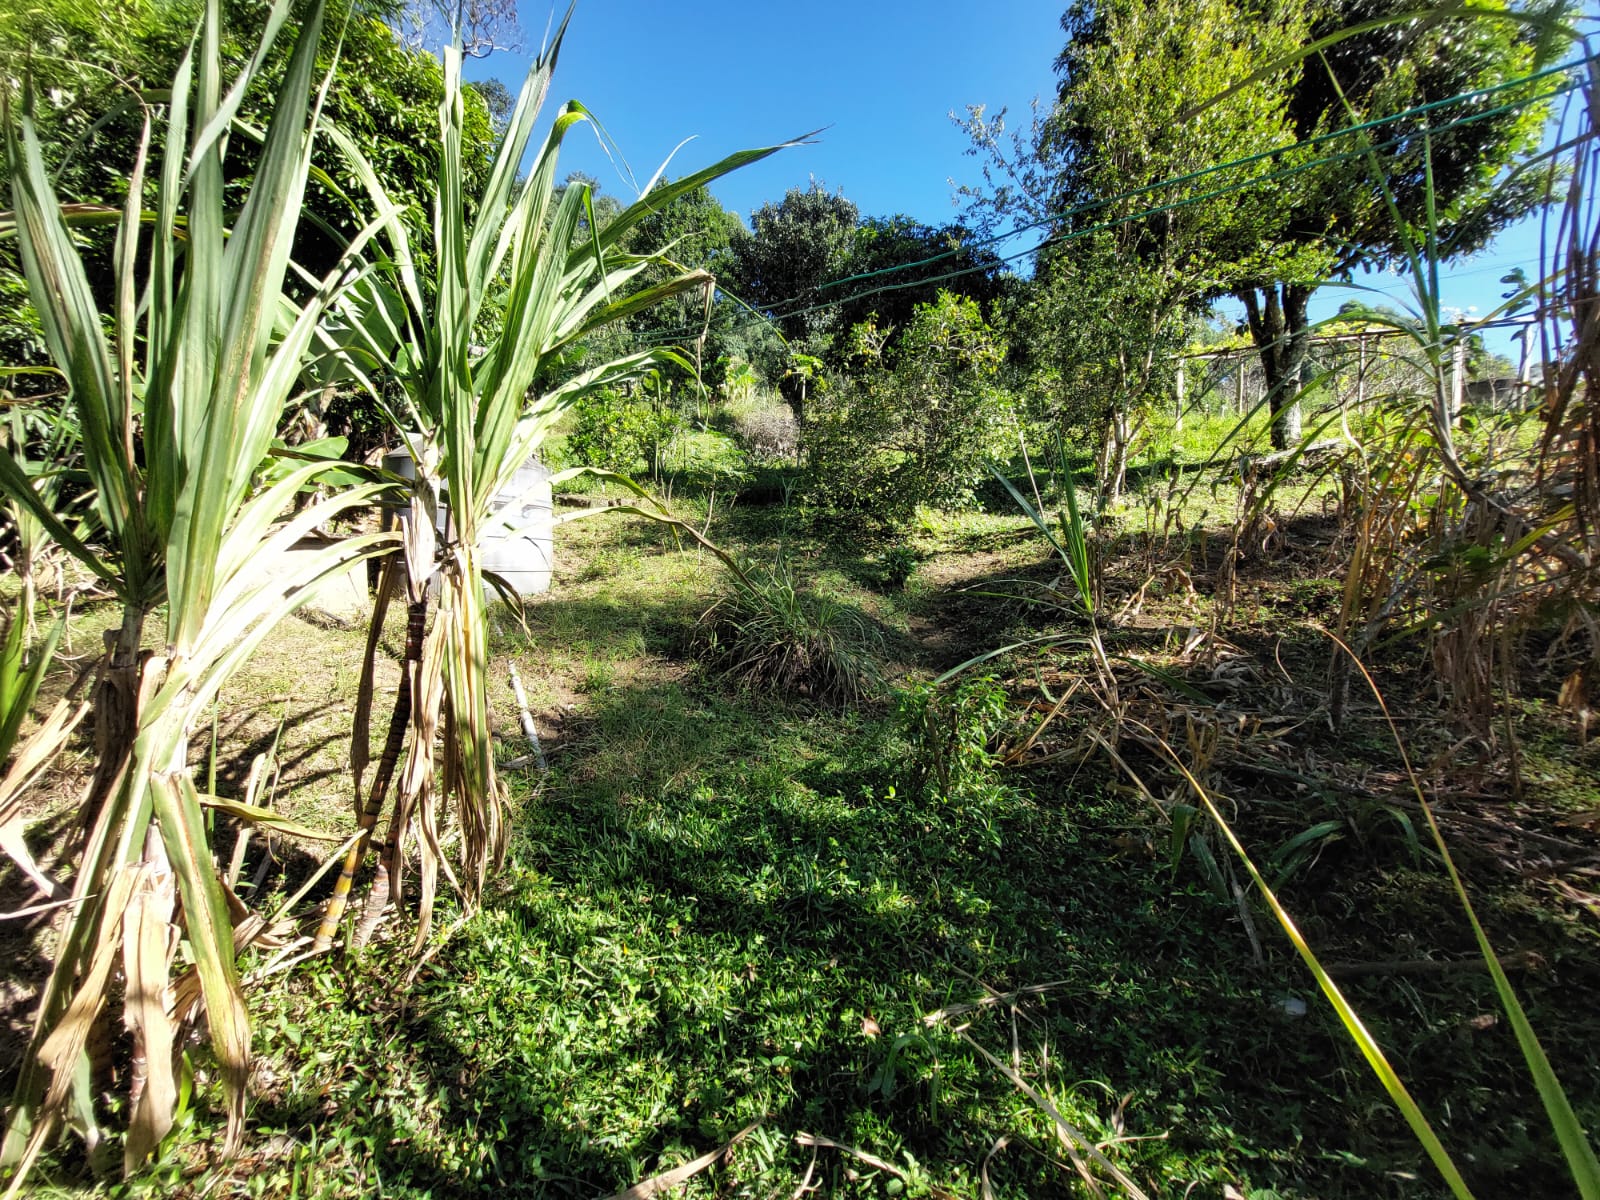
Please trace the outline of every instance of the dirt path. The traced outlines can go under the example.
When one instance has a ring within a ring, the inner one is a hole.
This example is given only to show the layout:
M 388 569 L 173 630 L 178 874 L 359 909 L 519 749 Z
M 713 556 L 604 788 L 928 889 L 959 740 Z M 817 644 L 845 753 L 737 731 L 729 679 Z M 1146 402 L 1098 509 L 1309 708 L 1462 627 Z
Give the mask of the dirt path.
M 1046 585 L 1054 577 L 1049 564 L 1042 561 L 1027 545 L 998 550 L 943 554 L 923 565 L 919 576 L 925 591 L 918 596 L 908 619 L 909 632 L 918 645 L 917 666 L 941 672 L 1003 644 L 1007 630 L 1017 624 L 1023 613 L 1022 602 L 1007 600 L 1000 592 L 1024 593 L 1027 584 Z

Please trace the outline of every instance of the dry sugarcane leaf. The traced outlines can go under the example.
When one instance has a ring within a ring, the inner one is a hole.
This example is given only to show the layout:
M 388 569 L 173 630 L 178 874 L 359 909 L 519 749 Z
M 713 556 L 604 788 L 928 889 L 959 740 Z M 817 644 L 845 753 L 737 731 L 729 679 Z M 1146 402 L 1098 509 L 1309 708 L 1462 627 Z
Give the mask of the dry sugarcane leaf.
M 438 830 L 438 794 L 434 786 L 434 745 L 444 697 L 443 670 L 457 613 L 448 602 L 449 583 L 441 582 L 441 608 L 424 647 L 423 659 L 418 666 L 414 694 L 412 743 L 401 783 L 401 798 L 408 812 L 414 813 L 418 832 L 420 889 L 416 945 L 419 952 L 424 945 L 431 927 L 431 915 L 441 868 L 454 886 L 456 880 L 440 845 Z M 393 875 L 394 900 L 398 901 L 402 893 L 401 855 L 396 854 Z
M 645 1200 L 662 1195 L 678 1187 L 731 1152 L 735 1145 L 762 1123 L 758 1121 L 747 1126 L 722 1146 L 678 1167 L 646 1179 L 635 1185 L 605 1198 L 605 1200 Z
M 36 863 L 25 843 L 21 807 L 21 795 L 58 753 L 73 730 L 88 712 L 91 706 L 62 700 L 54 707 L 41 726 L 20 748 L 11 768 L 0 782 L 0 851 L 6 854 L 39 890 L 53 901 L 62 901 L 70 896 L 68 889 L 48 876 Z
M 364 772 L 370 760 L 370 722 L 374 696 L 376 659 L 389 608 L 403 564 L 400 553 L 396 552 L 385 557 L 369 625 L 355 707 L 351 743 L 351 765 L 355 814 L 359 820 L 364 807 Z
M 187 774 L 161 773 L 151 775 L 150 786 L 157 821 L 180 887 L 189 944 L 199 976 L 213 1050 L 221 1069 L 228 1107 L 227 1153 L 233 1153 L 243 1132 L 245 1090 L 250 1054 L 249 1022 L 237 975 L 231 917 L 206 843 L 204 821 L 195 784 Z
M 500 863 L 504 850 L 501 785 L 496 774 L 488 708 L 488 657 L 481 589 L 469 585 L 471 562 L 458 553 L 452 565 L 450 599 L 455 618 L 450 627 L 451 641 L 444 663 L 446 726 L 446 794 L 454 797 L 463 835 L 463 865 L 470 874 L 472 889 L 469 900 L 481 893 L 490 866 Z
M 316 829 L 291 820 L 268 808 L 212 795 L 201 793 L 198 798 L 202 807 L 224 813 L 246 823 L 261 826 L 273 831 L 304 840 L 331 842 L 345 840 L 345 834 Z
M 107 982 L 116 958 L 123 916 L 141 868 L 134 865 L 117 871 L 108 886 L 89 969 L 67 1008 L 39 1050 L 39 1059 L 52 1076 L 36 1125 L 18 1161 L 4 1200 L 11 1200 L 19 1191 L 40 1151 L 60 1124 L 90 1032 L 106 1001 Z
M 39 1057 L 55 1073 L 46 1107 L 54 1107 L 62 1101 L 70 1084 L 72 1069 L 87 1040 L 90 1028 L 106 1002 L 106 985 L 115 962 L 123 919 L 132 893 L 139 882 L 143 868 L 133 864 L 118 871 L 107 891 L 102 920 L 89 969 L 67 1009 L 40 1049 Z
M 157 1147 L 172 1126 L 178 1091 L 174 1068 L 176 1026 L 170 967 L 177 940 L 174 922 L 176 883 L 158 841 L 154 839 L 156 860 L 146 864 L 139 874 L 123 923 L 123 958 L 125 977 L 124 1022 L 135 1041 L 130 1092 L 132 1111 L 124 1145 L 124 1173 L 130 1177 Z
M 1017 1071 L 994 1056 L 967 1033 L 963 1031 L 960 1036 L 978 1051 L 980 1055 L 1005 1076 L 1015 1087 L 1046 1112 L 1051 1119 L 1059 1141 L 1079 1175 L 1094 1194 L 1101 1197 L 1105 1194 L 1084 1158 L 1091 1160 L 1105 1170 L 1131 1200 L 1148 1200 L 1148 1196 L 1131 1177 L 1105 1157 L 1096 1144 L 1069 1122 L 1049 1100 L 1025 1081 Z
M 822 1135 L 814 1135 L 804 1131 L 794 1134 L 794 1143 L 803 1147 L 834 1149 L 853 1157 L 871 1167 L 889 1174 L 898 1179 L 903 1180 L 907 1178 L 905 1171 L 882 1159 L 858 1148 L 832 1139 Z
M 413 603 L 425 602 L 437 552 L 437 532 L 434 525 L 435 498 L 433 488 L 423 481 L 412 492 L 408 521 L 402 530 L 409 600 Z M 423 450 L 417 469 L 420 482 L 436 476 L 437 447 L 430 442 Z

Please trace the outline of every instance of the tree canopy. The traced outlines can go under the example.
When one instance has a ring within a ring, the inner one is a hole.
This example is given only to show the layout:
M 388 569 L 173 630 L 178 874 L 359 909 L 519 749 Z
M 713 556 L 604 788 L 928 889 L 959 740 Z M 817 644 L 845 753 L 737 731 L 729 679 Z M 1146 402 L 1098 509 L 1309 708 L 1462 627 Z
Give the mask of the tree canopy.
M 850 357 L 847 333 L 858 324 L 871 320 L 886 328 L 906 327 L 918 310 L 947 292 L 979 302 L 988 316 L 994 301 L 1006 291 L 1010 277 L 1002 260 L 962 225 L 929 226 L 905 215 L 863 218 L 854 202 L 814 181 L 809 188 L 789 190 L 782 202 L 765 204 L 752 215 L 750 228 L 735 229 L 718 275 L 739 300 L 769 317 L 794 352 L 840 365 Z
M 1099 0 L 1079 0 L 1062 17 L 1067 43 L 1055 63 L 1061 80 L 1055 102 L 1026 135 L 1007 142 L 1004 122 L 975 109 L 966 125 L 987 165 L 987 187 L 973 206 L 979 219 L 1032 222 L 1053 236 L 1043 261 L 1073 252 L 1070 239 L 1100 228 L 1114 229 L 1120 259 L 1165 281 L 1152 292 L 1173 308 L 1225 294 L 1242 299 L 1266 372 L 1281 443 L 1295 437 L 1293 405 L 1309 333 L 1308 302 L 1318 284 L 1368 266 L 1402 265 L 1405 243 L 1432 222 L 1444 257 L 1470 252 L 1538 204 L 1538 187 L 1511 169 L 1535 147 L 1549 107 L 1536 101 L 1537 84 L 1505 88 L 1553 59 L 1563 44 L 1536 20 L 1498 0 L 1472 15 L 1440 11 L 1428 17 L 1399 19 L 1414 8 L 1400 0 Z M 1347 138 L 1328 135 L 1400 113 L 1412 114 Z M 1331 43 L 1330 36 L 1393 18 Z M 1426 113 L 1412 110 L 1469 96 Z
M 37 0 L 28 21 L 0 22 L 0 66 L 11 79 L 27 81 L 58 192 L 79 204 L 122 205 L 143 125 L 143 106 L 160 104 L 199 19 L 195 4 L 139 0 L 107 7 L 74 0 Z M 438 164 L 437 110 L 444 93 L 443 70 L 431 55 L 405 48 L 379 13 L 347 9 L 329 20 L 344 36 L 325 39 L 318 70 L 337 64 L 324 108 L 324 122 L 339 125 L 363 147 L 386 190 L 412 201 L 408 219 L 421 229 L 430 219 L 427 201 Z M 296 234 L 295 259 L 315 275 L 326 271 L 364 218 L 366 202 L 347 163 L 324 133 L 318 140 L 315 161 L 326 176 L 307 185 L 306 215 Z M 41 361 L 35 323 L 19 287 L 14 245 L 0 240 L 0 357 L 19 364 Z M 494 133 L 489 108 L 481 91 L 467 90 L 463 151 L 470 191 L 478 187 L 488 170 Z M 238 138 L 263 125 L 288 60 L 288 49 L 276 46 L 240 109 Z M 227 4 L 223 60 L 236 71 L 242 68 L 260 30 L 263 10 L 242 0 Z M 109 285 L 110 237 L 92 229 L 85 233 L 104 245 L 88 259 L 98 285 Z M 248 166 L 228 182 L 237 191 L 249 180 Z M 0 162 L 0 193 L 10 194 L 4 164 Z

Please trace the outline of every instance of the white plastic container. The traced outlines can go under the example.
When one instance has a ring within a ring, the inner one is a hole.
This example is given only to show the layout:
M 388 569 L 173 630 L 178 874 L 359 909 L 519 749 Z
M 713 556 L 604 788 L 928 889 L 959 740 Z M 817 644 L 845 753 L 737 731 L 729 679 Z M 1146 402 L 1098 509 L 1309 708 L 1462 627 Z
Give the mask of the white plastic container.
M 553 500 L 549 469 L 533 457 L 515 471 L 509 483 L 494 499 L 487 525 L 480 531 L 478 549 L 481 569 L 499 576 L 519 597 L 547 592 L 553 575 Z M 410 480 L 416 476 L 411 454 L 399 449 L 384 455 L 383 468 Z M 434 523 L 442 538 L 450 527 L 447 489 L 442 492 Z M 485 581 L 484 594 L 489 603 L 501 597 L 499 592 Z M 406 512 L 396 509 L 401 520 L 406 520 Z
M 489 521 L 480 534 L 478 550 L 482 569 L 500 576 L 517 596 L 540 594 L 550 589 L 553 570 L 553 502 L 550 470 L 536 459 L 531 459 L 516 470 L 507 486 L 499 493 L 492 504 Z M 486 583 L 485 594 L 492 601 L 499 594 Z

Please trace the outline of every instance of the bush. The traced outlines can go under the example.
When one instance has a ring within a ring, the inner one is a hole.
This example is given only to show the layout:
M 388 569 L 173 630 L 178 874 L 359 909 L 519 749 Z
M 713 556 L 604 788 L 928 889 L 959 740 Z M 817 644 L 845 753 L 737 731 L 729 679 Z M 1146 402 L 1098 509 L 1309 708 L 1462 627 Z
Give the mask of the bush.
M 989 786 L 1000 762 L 1000 748 L 1014 718 L 1005 690 L 994 676 L 972 679 L 949 691 L 932 684 L 917 684 L 901 694 L 897 715 L 913 748 L 906 785 L 907 795 L 921 799 L 955 798 L 974 794 Z
M 573 405 L 574 421 L 565 443 L 567 453 L 579 464 L 631 475 L 641 462 L 649 466 L 656 447 L 670 439 L 676 424 L 676 415 L 671 409 L 659 408 L 643 398 L 625 396 L 608 387 L 586 395 Z
M 806 457 L 810 500 L 824 510 L 864 514 L 890 526 L 906 520 L 918 505 L 952 508 L 970 507 L 989 462 L 1011 451 L 1014 425 L 1011 399 L 996 383 L 1005 343 L 983 319 L 975 301 L 941 292 L 936 302 L 917 306 L 912 321 L 889 348 L 887 336 L 868 323 L 854 330 L 856 357 L 864 365 L 860 375 L 841 386 L 820 391 L 807 405 L 802 437 Z
M 902 590 L 920 563 L 921 557 L 912 547 L 905 545 L 895 545 L 885 550 L 880 557 L 880 568 L 879 578 L 883 589 L 894 591 Z
M 734 439 L 716 430 L 681 431 L 662 469 L 674 473 L 679 480 L 703 491 L 718 491 L 739 493 L 751 481 L 752 475 L 749 458 Z
M 788 563 L 781 559 L 770 566 L 750 566 L 734 579 L 732 588 L 702 616 L 695 636 L 696 653 L 712 668 L 746 688 L 812 698 L 825 703 L 850 704 L 867 699 L 880 680 L 877 658 L 882 649 L 882 637 L 868 618 L 858 610 L 829 597 L 800 588 Z

